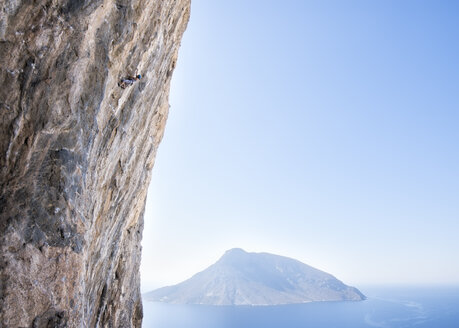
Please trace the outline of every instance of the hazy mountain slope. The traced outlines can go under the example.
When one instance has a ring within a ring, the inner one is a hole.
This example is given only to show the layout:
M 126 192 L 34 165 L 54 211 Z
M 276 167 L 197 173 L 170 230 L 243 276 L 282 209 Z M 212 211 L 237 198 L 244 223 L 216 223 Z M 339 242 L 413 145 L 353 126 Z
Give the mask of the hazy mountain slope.
M 366 297 L 356 288 L 347 286 L 331 275 L 293 259 L 266 253 L 248 253 L 240 249 L 233 249 L 226 252 L 219 261 L 187 280 L 177 285 L 161 288 L 143 295 L 146 300 L 185 304 L 240 305 L 269 305 L 323 301 L 362 300 Z

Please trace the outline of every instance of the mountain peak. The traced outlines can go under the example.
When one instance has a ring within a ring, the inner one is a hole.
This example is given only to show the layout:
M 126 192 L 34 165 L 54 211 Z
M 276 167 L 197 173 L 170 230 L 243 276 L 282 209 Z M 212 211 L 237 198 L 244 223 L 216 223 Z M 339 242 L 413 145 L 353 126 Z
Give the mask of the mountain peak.
M 224 256 L 227 255 L 243 254 L 247 254 L 247 252 L 241 248 L 233 248 L 228 250 L 227 250 L 224 255 Z
M 250 254 L 241 248 L 233 248 L 228 250 L 224 253 L 224 254 L 220 259 L 219 261 L 232 260 L 238 260 L 246 257 Z
M 240 248 L 234 248 L 229 250 L 213 265 L 189 279 L 177 285 L 158 289 L 145 295 L 147 300 L 186 304 L 233 305 L 272 305 L 298 303 L 317 301 L 354 301 L 366 299 L 364 295 L 354 287 L 349 287 L 331 275 L 293 259 L 267 253 L 249 253 Z

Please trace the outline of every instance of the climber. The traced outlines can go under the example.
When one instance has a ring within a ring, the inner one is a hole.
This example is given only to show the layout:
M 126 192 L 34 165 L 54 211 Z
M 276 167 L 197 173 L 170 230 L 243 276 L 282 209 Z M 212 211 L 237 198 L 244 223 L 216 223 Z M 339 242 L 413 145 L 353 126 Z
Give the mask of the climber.
M 133 76 L 129 76 L 126 78 L 121 79 L 121 81 L 117 84 L 123 89 L 127 88 L 126 87 L 131 85 L 136 81 L 142 78 L 141 77 L 140 73 L 139 75 Z

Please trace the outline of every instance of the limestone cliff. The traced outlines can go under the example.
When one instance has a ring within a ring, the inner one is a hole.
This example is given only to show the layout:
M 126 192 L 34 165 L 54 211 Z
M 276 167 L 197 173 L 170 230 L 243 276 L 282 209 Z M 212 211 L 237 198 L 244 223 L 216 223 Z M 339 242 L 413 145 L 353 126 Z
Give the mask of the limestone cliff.
M 152 167 L 168 113 L 168 96 L 169 84 L 176 61 L 178 48 L 189 17 L 189 0 L 0 0 L 0 323 L 0 327 L 140 327 L 142 314 L 139 284 L 139 269 L 144 206 Z M 122 77 L 136 73 L 144 76 L 127 89 L 121 89 L 117 84 Z

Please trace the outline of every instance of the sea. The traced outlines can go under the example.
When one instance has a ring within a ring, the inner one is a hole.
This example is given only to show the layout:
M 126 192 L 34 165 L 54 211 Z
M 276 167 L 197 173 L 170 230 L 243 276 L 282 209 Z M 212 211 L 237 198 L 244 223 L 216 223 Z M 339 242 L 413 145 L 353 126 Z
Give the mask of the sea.
M 317 302 L 301 304 L 272 306 L 217 306 L 195 305 L 177 305 L 143 301 L 144 315 L 143 328 L 307 328 L 365 328 L 369 327 L 394 328 L 410 327 L 423 328 L 459 328 L 459 286 L 375 286 L 359 289 L 367 296 L 368 300 L 356 302 Z

